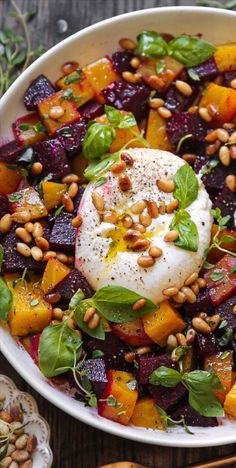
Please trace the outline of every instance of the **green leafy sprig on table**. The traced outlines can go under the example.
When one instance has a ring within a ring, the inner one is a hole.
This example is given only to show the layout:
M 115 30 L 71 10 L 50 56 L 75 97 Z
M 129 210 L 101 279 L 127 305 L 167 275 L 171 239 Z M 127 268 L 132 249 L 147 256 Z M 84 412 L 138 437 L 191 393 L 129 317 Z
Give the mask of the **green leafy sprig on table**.
M 229 0 L 224 3 L 220 1 L 216 0 L 196 0 L 196 5 L 198 6 L 202 6 L 218 8 L 229 9 L 227 10 L 234 9 L 236 6 L 236 0 Z

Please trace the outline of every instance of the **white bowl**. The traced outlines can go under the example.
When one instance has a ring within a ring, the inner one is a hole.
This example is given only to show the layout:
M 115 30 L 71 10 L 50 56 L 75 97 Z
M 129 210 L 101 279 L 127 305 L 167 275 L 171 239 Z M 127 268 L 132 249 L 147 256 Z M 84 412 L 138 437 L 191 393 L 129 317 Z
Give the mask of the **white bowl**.
M 117 49 L 119 39 L 124 36 L 134 38 L 143 30 L 153 30 L 179 35 L 183 33 L 192 34 L 202 33 L 204 38 L 216 44 L 236 41 L 236 13 L 229 11 L 218 9 L 194 7 L 168 7 L 164 8 L 151 9 L 134 12 L 109 19 L 87 28 L 66 39 L 51 49 L 30 66 L 16 81 L 3 97 L 0 103 L 0 136 L 12 138 L 11 124 L 18 117 L 26 113 L 23 103 L 23 95 L 30 81 L 42 73 L 53 81 L 61 75 L 61 65 L 67 60 L 78 60 L 80 64 L 84 65 L 106 54 L 110 54 Z M 222 425 L 215 428 L 194 428 L 195 435 L 188 435 L 180 427 L 167 433 L 139 428 L 123 426 L 98 416 L 95 410 L 86 407 L 81 403 L 62 393 L 49 385 L 29 356 L 14 340 L 5 329 L 0 327 L 0 348 L 2 352 L 19 374 L 42 395 L 51 402 L 69 414 L 80 420 L 97 428 L 122 437 L 148 443 L 170 446 L 185 447 L 199 447 L 228 444 L 236 442 L 236 422 L 225 420 Z

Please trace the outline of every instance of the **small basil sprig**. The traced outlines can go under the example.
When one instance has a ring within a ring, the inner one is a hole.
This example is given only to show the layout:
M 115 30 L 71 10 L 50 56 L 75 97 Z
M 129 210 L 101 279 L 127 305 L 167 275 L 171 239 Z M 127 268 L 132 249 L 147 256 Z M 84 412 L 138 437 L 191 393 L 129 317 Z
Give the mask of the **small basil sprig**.
M 220 251 L 232 255 L 230 256 L 236 257 L 236 253 L 227 249 L 222 247 L 222 244 L 225 242 L 230 243 L 235 241 L 234 237 L 233 236 L 225 235 L 221 237 L 220 234 L 223 230 L 227 229 L 227 224 L 230 219 L 230 215 L 224 216 L 222 216 L 220 208 L 216 207 L 218 208 L 210 210 L 210 213 L 215 220 L 216 220 L 218 225 L 215 233 L 212 239 L 212 241 L 209 247 L 205 250 L 203 262 L 205 268 L 205 260 L 210 251 L 214 248 L 215 248 Z
M 181 417 L 181 419 L 176 421 L 170 417 L 164 409 L 157 405 L 156 406 L 156 407 L 160 415 L 161 420 L 162 420 L 166 430 L 170 427 L 174 427 L 177 425 L 183 425 L 185 432 L 189 434 L 189 435 L 193 435 L 195 434 L 191 431 L 190 430 L 186 424 L 185 419 L 184 417 Z
M 105 113 L 110 124 L 115 128 L 128 128 L 137 125 L 137 123 L 133 115 L 134 114 L 128 114 L 124 115 L 117 109 L 111 106 L 105 105 L 104 108 Z
M 176 246 L 190 251 L 197 252 L 199 243 L 199 239 L 198 230 L 196 224 L 191 219 L 189 213 L 185 210 L 180 210 L 175 212 L 175 215 L 170 225 L 170 230 L 174 230 L 178 231 L 179 235 L 178 239 L 174 242 Z
M 90 181 L 92 181 L 96 179 L 109 170 L 114 163 L 119 160 L 120 154 L 118 153 L 113 153 L 113 154 L 105 158 L 100 161 L 95 161 L 91 162 L 85 170 L 84 173 L 85 178 L 89 180 Z
M 186 208 L 197 198 L 198 194 L 199 185 L 198 180 L 195 173 L 188 163 L 186 163 L 179 168 L 175 174 L 173 178 L 176 187 L 173 194 L 175 198 L 179 201 L 179 208 L 183 209 Z
M 149 382 L 154 385 L 159 385 L 170 388 L 174 388 L 181 382 L 187 389 L 189 393 L 189 404 L 200 414 L 207 417 L 221 417 L 225 415 L 222 407 L 213 393 L 214 390 L 220 390 L 223 388 L 218 377 L 212 372 L 197 370 L 182 374 L 176 370 L 162 366 L 152 372 L 149 378 Z
M 136 50 L 137 55 L 138 55 L 151 58 L 161 57 L 162 56 L 167 55 L 167 44 L 163 38 L 160 34 L 154 31 L 143 31 L 138 37 L 137 49 Z
M 10 311 L 11 310 L 13 302 L 13 296 L 11 291 L 5 281 L 1 278 L 0 279 L 0 320 L 7 320 L 9 310 Z
M 89 127 L 87 131 L 84 139 L 82 145 L 82 149 L 84 157 L 89 160 L 97 159 L 107 152 L 112 144 L 115 138 L 115 132 L 114 128 L 108 125 L 95 122 L 93 122 Z

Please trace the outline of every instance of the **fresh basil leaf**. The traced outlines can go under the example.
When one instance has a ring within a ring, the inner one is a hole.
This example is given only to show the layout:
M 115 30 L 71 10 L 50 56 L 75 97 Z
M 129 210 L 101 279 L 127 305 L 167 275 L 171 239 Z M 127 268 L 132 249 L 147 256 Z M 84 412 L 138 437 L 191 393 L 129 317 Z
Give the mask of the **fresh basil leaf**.
M 0 243 L 0 273 L 1 271 L 1 270 L 4 258 L 4 250 L 2 245 Z
M 68 326 L 66 321 L 65 321 L 56 325 L 50 325 L 44 329 L 41 335 L 39 345 L 39 366 L 43 374 L 47 377 L 53 377 L 65 372 L 64 368 L 68 368 L 74 366 L 75 356 L 77 360 L 81 353 L 81 348 L 82 342 L 79 335 L 72 329 Z
M 93 302 L 90 298 L 89 300 L 85 300 L 80 302 L 76 308 L 74 313 L 74 317 L 76 321 L 77 324 L 82 331 L 88 335 L 101 340 L 105 340 L 105 333 L 104 329 L 103 322 L 104 321 L 100 320 L 99 325 L 94 329 L 90 329 L 87 324 L 83 321 L 86 310 L 90 307 L 94 306 Z
M 222 337 L 217 338 L 217 343 L 221 346 L 227 346 L 233 339 L 233 330 L 232 328 L 228 328 Z
M 153 384 L 154 385 L 160 385 L 166 387 L 174 387 L 178 385 L 181 381 L 181 375 L 178 371 L 164 366 L 161 366 L 154 371 L 153 371 L 149 377 L 149 383 Z
M 146 298 L 146 304 L 142 308 L 137 311 L 133 311 L 133 305 L 139 300 L 144 298 L 135 292 L 125 288 L 121 286 L 106 286 L 97 291 L 93 297 L 93 301 L 94 305 L 105 318 L 110 321 L 116 323 L 121 323 L 134 320 L 145 315 L 150 312 L 158 310 L 158 307 L 153 302 Z
M 213 55 L 216 50 L 217 50 L 215 46 L 210 43 L 198 38 L 190 36 L 184 36 L 184 35 L 171 40 L 168 44 L 168 53 L 180 62 L 184 64 L 187 68 L 196 66 L 204 62 Z
M 173 243 L 177 246 L 186 250 L 197 252 L 199 243 L 199 237 L 197 227 L 195 223 L 191 219 L 189 213 L 185 210 L 176 211 L 175 215 L 170 225 L 170 230 L 177 230 L 179 234 L 178 239 Z
M 218 329 L 222 329 L 226 327 L 228 323 L 228 320 L 223 319 L 218 327 Z
M 102 177 L 100 178 L 96 181 L 94 185 L 96 188 L 105 184 L 107 181 L 108 180 L 107 177 Z
M 94 359 L 102 358 L 104 356 L 104 352 L 100 350 L 94 350 L 92 353 L 92 354 L 91 358 Z
M 105 105 L 104 108 L 104 110 L 110 124 L 112 124 L 115 128 L 119 126 L 120 122 L 121 122 L 123 117 L 121 111 L 111 106 L 107 105 Z
M 228 235 L 223 235 L 221 239 L 220 238 L 222 244 L 223 243 L 230 243 L 235 242 L 236 239 L 232 236 Z
M 216 282 L 223 279 L 224 277 L 224 272 L 222 271 L 216 270 L 212 272 L 210 276 L 211 280 L 215 282 Z
M 152 58 L 159 57 L 163 56 L 167 54 L 167 44 L 161 35 L 154 31 L 143 31 L 138 37 L 138 41 L 137 45 L 136 54 L 140 56 L 148 57 Z
M 83 292 L 82 289 L 79 288 L 76 292 L 72 297 L 69 303 L 69 310 L 72 310 L 76 308 L 77 306 L 84 298 L 85 297 Z
M 93 181 L 109 170 L 114 163 L 119 160 L 119 153 L 113 153 L 112 155 L 105 158 L 101 161 L 95 161 L 89 164 L 89 166 L 85 169 L 84 174 L 85 178 L 89 180 L 89 181 Z
M 115 138 L 115 129 L 109 125 L 98 123 L 94 123 L 90 125 L 86 133 L 84 140 L 82 144 L 82 148 L 83 154 L 86 159 L 91 160 L 98 159 L 108 151 L 113 142 Z
M 173 180 L 176 186 L 173 194 L 175 198 L 179 201 L 179 208 L 183 208 L 183 209 L 187 207 L 196 199 L 198 195 L 198 191 L 199 187 L 198 180 L 195 173 L 188 163 L 186 163 L 179 168 L 174 176 Z
M 126 128 L 133 127 L 138 124 L 137 123 L 133 115 L 134 114 L 127 114 L 129 115 L 122 116 L 122 119 L 118 126 L 118 128 Z
M 0 279 L 0 320 L 7 320 L 9 310 L 10 311 L 11 310 L 13 302 L 13 296 L 11 291 L 5 281 L 1 278 Z
M 200 81 L 200 77 L 199 76 L 196 72 L 195 70 L 189 69 L 188 68 L 187 72 L 190 78 L 194 81 Z
M 183 374 L 183 380 L 191 390 L 202 393 L 210 389 L 213 390 L 222 390 L 222 385 L 219 379 L 215 373 L 201 370 L 196 370 L 191 372 Z
M 200 393 L 190 390 L 189 393 L 189 403 L 192 408 L 203 416 L 208 417 L 223 417 L 224 415 L 224 411 L 221 405 L 213 393 Z

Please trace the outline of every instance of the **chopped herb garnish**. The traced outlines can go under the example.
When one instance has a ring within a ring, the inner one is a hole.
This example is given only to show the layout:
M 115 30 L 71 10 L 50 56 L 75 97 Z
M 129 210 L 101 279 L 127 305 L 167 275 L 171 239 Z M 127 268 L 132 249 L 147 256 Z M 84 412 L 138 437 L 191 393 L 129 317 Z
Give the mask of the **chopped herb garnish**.
M 215 270 L 215 271 L 211 273 L 210 277 L 212 281 L 216 282 L 222 280 L 224 277 L 224 273 L 223 271 Z
M 192 69 L 188 69 L 187 72 L 190 78 L 194 81 L 200 81 L 199 75 Z
M 72 75 L 67 76 L 64 82 L 66 85 L 70 85 L 72 83 L 79 83 L 82 79 L 82 70 L 81 68 L 74 71 Z
M 26 131 L 30 129 L 30 126 L 27 124 L 20 124 L 18 128 L 22 131 Z
M 211 160 L 209 163 L 202 167 L 201 171 L 200 169 L 200 174 L 202 175 L 206 175 L 211 173 L 214 168 L 218 166 L 219 162 L 218 160 Z
M 228 323 L 228 321 L 224 319 L 224 321 L 223 319 L 218 327 L 218 329 L 221 329 L 226 327 Z
M 30 306 L 33 307 L 37 306 L 39 304 L 39 300 L 37 299 L 32 299 L 30 302 Z

